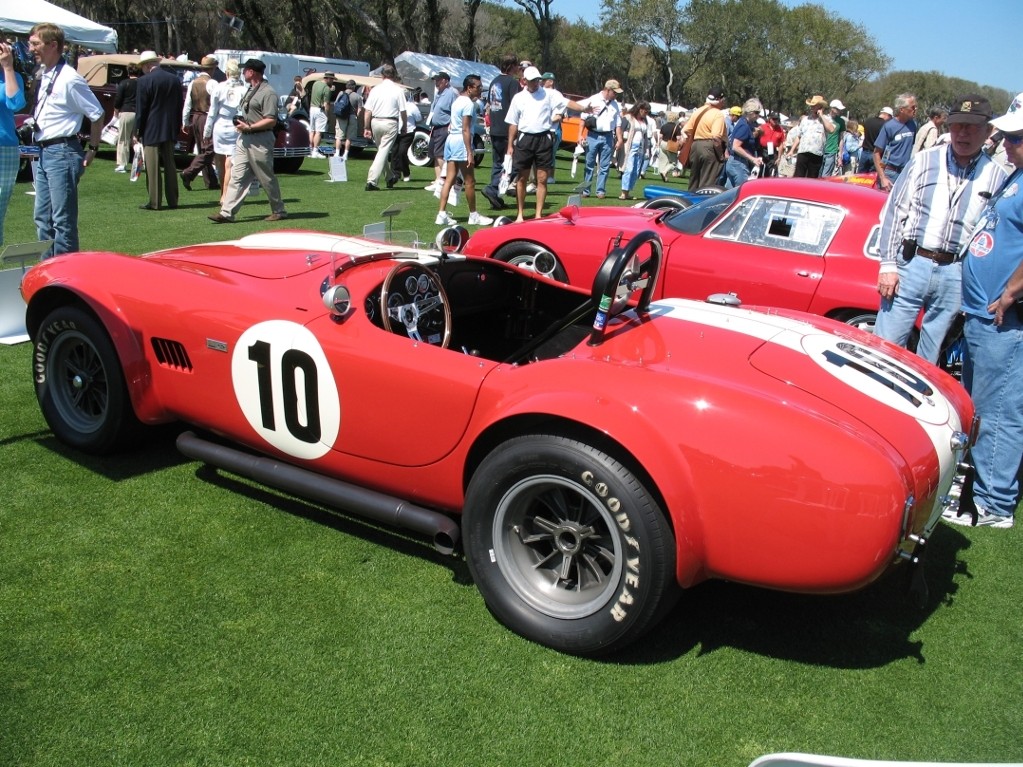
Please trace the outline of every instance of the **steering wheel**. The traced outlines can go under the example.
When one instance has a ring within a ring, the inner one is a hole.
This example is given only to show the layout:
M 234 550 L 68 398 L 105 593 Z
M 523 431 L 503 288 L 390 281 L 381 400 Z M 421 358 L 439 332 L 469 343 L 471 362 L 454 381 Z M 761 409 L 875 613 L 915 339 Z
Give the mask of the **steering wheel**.
M 607 322 L 625 309 L 630 299 L 637 290 L 642 290 L 637 306 L 637 311 L 645 311 L 648 307 L 656 285 L 662 260 L 663 246 L 658 234 L 651 230 L 644 230 L 631 239 L 626 246 L 613 249 L 601 266 L 595 278 L 592 291 L 592 299 L 596 312 L 588 345 L 595 346 L 602 342 Z M 640 248 L 650 242 L 650 256 L 641 262 L 636 255 Z
M 381 294 L 381 311 L 384 328 L 390 332 L 406 336 L 411 339 L 447 348 L 450 341 L 452 321 L 449 301 L 446 292 L 437 275 L 431 270 L 415 261 L 396 265 L 391 269 L 384 281 Z

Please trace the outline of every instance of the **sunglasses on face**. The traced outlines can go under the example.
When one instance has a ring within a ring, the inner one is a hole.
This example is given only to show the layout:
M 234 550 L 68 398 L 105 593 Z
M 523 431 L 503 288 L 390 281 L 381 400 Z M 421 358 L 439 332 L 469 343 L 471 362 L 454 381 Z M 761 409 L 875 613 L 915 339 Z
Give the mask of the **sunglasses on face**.
M 1023 143 L 1023 134 L 1015 135 L 1011 135 L 1007 134 L 1002 137 L 1006 143 L 1014 146 Z

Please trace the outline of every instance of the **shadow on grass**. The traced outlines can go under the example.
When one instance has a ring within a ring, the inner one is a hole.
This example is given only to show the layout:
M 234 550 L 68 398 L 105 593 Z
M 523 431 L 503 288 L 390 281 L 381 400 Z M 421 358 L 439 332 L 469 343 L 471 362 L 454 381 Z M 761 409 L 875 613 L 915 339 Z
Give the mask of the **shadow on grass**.
M 955 529 L 940 523 L 929 541 L 922 574 L 927 590 L 926 596 L 911 593 L 914 568 L 900 567 L 861 591 L 845 595 L 813 596 L 772 591 L 739 584 L 715 581 L 702 584 L 684 593 L 677 606 L 659 626 L 625 652 L 610 659 L 617 663 L 656 663 L 668 661 L 699 647 L 700 655 L 724 647 L 732 647 L 770 657 L 837 668 L 862 669 L 882 666 L 908 657 L 925 664 L 923 643 L 909 638 L 940 606 L 951 604 L 959 585 L 953 577 L 972 578 L 959 554 L 971 545 L 968 539 Z
M 259 503 L 373 544 L 386 547 L 398 553 L 441 565 L 451 570 L 453 583 L 469 586 L 473 584 L 463 557 L 445 555 L 437 551 L 425 537 L 399 529 L 377 524 L 372 521 L 343 510 L 321 506 L 251 480 L 239 477 L 207 464 L 203 464 L 196 468 L 195 475 L 197 479 Z
M 40 446 L 111 481 L 121 481 L 189 463 L 189 459 L 182 455 L 175 447 L 175 439 L 183 429 L 181 424 L 174 423 L 153 427 L 146 434 L 145 443 L 141 448 L 105 456 L 88 455 L 62 443 L 48 431 L 33 437 Z
M 674 609 L 646 636 L 620 652 L 596 661 L 627 665 L 667 663 L 695 650 L 702 656 L 721 648 L 735 648 L 768 657 L 842 669 L 876 668 L 907 658 L 926 664 L 923 642 L 910 638 L 939 607 L 952 604 L 959 585 L 972 577 L 961 555 L 970 545 L 970 540 L 955 528 L 940 524 L 929 541 L 922 571 L 905 565 L 858 592 L 843 595 L 815 596 L 786 593 L 721 581 L 710 581 L 686 591 Z M 449 569 L 454 584 L 472 586 L 467 565 L 461 556 L 448 556 L 436 551 L 425 537 L 326 507 L 201 463 L 194 470 L 198 480 L 360 540 Z M 48 433 L 25 435 L 11 439 L 34 439 L 44 447 L 111 480 L 117 481 L 192 462 L 177 451 L 174 441 L 182 426 L 173 424 L 157 429 L 145 449 L 110 457 L 90 457 L 64 446 Z M 928 587 L 922 599 L 914 597 L 910 587 L 916 573 Z

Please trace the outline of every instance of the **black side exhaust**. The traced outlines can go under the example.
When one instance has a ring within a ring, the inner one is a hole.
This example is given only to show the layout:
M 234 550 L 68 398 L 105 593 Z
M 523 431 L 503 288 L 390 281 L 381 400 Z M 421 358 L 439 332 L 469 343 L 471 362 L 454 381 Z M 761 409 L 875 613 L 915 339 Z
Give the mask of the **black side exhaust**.
M 237 449 L 216 444 L 187 431 L 177 437 L 176 447 L 186 456 L 275 488 L 394 527 L 406 529 L 429 536 L 438 551 L 446 555 L 453 554 L 460 537 L 460 528 L 456 521 L 441 513 L 409 503 L 401 499 L 314 473 L 271 458 L 247 453 Z

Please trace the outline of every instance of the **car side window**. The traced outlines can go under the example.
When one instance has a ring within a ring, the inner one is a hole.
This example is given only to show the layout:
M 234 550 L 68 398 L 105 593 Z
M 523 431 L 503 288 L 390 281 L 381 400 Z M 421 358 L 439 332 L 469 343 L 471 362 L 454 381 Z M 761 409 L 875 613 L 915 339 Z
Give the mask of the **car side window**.
M 871 230 L 864 247 L 864 255 L 872 259 L 880 261 L 881 255 L 879 242 L 880 238 L 880 224 L 876 224 Z
M 708 233 L 708 237 L 820 256 L 824 255 L 844 216 L 840 209 L 799 200 L 765 197 L 755 197 L 746 200 L 734 209 Z

